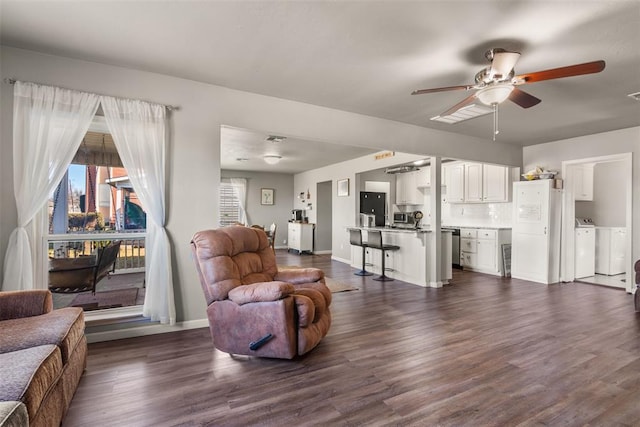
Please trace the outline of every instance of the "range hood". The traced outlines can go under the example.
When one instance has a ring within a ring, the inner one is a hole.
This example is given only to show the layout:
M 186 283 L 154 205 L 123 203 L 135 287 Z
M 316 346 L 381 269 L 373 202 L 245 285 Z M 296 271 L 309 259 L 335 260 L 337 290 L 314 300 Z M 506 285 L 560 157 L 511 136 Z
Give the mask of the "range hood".
M 401 166 L 393 167 L 385 169 L 385 173 L 390 174 L 405 173 L 414 171 L 419 170 L 419 168 L 415 166 L 411 165 L 403 165 Z

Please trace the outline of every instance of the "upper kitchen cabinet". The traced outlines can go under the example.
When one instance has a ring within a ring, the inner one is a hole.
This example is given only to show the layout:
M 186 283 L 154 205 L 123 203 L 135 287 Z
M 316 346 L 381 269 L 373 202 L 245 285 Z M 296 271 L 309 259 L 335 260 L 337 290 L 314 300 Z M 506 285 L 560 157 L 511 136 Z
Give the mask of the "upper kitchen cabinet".
M 483 165 L 479 163 L 465 163 L 464 168 L 464 198 L 465 202 L 483 202 Z
M 421 178 L 418 173 L 421 171 L 413 171 L 411 172 L 396 174 L 396 204 L 401 205 L 422 205 L 424 202 L 424 195 L 417 187 L 421 184 L 417 181 Z
M 453 164 L 449 164 L 444 167 L 446 179 L 446 201 L 450 203 L 461 203 L 465 202 L 465 193 L 464 189 L 465 183 L 465 168 L 463 163 L 455 163 Z
M 576 201 L 593 201 L 594 173 L 594 164 L 585 164 L 583 165 L 577 165 L 573 166 L 574 180 L 574 195 Z
M 509 177 L 509 167 L 477 163 L 458 163 L 446 165 L 446 180 L 447 178 L 446 200 L 450 203 L 508 202 L 510 194 L 509 187 L 510 182 Z
M 509 168 L 501 166 L 487 164 L 483 164 L 482 172 L 483 192 L 483 202 L 505 202 L 509 201 L 510 192 L 509 185 Z
M 416 173 L 416 183 L 418 188 L 426 188 L 431 186 L 431 181 L 430 166 L 424 166 L 414 173 Z

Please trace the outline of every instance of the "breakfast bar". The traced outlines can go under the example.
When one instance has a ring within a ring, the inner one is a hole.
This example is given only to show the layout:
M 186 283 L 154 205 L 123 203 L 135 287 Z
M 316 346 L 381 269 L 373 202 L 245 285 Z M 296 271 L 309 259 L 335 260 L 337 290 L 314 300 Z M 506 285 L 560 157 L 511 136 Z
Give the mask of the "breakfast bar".
M 436 286 L 430 280 L 431 264 L 429 250 L 433 236 L 432 230 L 426 228 L 410 229 L 383 227 L 349 227 L 348 229 L 359 229 L 362 233 L 362 240 L 366 242 L 368 230 L 381 230 L 384 244 L 397 245 L 399 249 L 392 251 L 385 252 L 385 258 L 386 275 L 392 278 L 424 287 Z M 447 284 L 452 277 L 452 236 L 450 230 L 441 230 L 441 261 L 442 283 Z M 365 262 L 372 273 L 381 274 L 382 252 L 373 248 L 365 248 Z M 358 269 L 362 267 L 362 248 L 357 246 L 351 246 L 351 266 Z

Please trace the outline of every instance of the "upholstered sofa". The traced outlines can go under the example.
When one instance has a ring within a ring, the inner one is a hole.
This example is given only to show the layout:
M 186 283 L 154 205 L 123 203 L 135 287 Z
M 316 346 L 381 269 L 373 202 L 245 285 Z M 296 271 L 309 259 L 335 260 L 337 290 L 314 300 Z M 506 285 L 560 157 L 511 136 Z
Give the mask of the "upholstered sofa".
M 312 268 L 278 270 L 275 255 L 263 230 L 238 225 L 196 233 L 191 241 L 197 270 L 207 303 L 207 313 L 214 346 L 227 353 L 289 359 L 306 353 L 318 345 L 330 328 L 331 320 L 330 306 L 332 296 L 324 281 L 323 270 Z
M 1 425 L 26 425 L 22 423 L 26 414 L 30 426 L 59 426 L 70 404 L 86 365 L 87 345 L 84 330 L 84 315 L 82 309 L 73 307 L 53 310 L 52 294 L 47 290 L 0 292 L 0 419 Z

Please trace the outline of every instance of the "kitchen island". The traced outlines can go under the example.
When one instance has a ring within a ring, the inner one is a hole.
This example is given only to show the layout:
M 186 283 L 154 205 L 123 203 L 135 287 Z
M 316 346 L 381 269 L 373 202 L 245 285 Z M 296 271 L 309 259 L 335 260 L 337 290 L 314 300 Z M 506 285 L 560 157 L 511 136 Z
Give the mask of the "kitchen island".
M 447 284 L 452 277 L 452 236 L 450 230 L 442 230 L 441 239 L 441 260 L 442 282 L 432 283 L 430 279 L 431 263 L 429 250 L 433 234 L 430 229 L 422 228 L 418 229 L 381 227 L 348 227 L 347 232 L 351 229 L 361 229 L 363 241 L 367 240 L 367 232 L 372 229 L 381 230 L 384 244 L 398 245 L 400 249 L 393 251 L 386 251 L 385 265 L 387 270 L 386 275 L 395 279 L 425 287 L 438 287 L 442 284 Z M 365 253 L 365 260 L 367 264 L 367 269 L 376 274 L 381 274 L 381 251 L 373 248 L 366 248 Z M 362 267 L 362 247 L 351 245 L 351 266 L 358 269 Z

